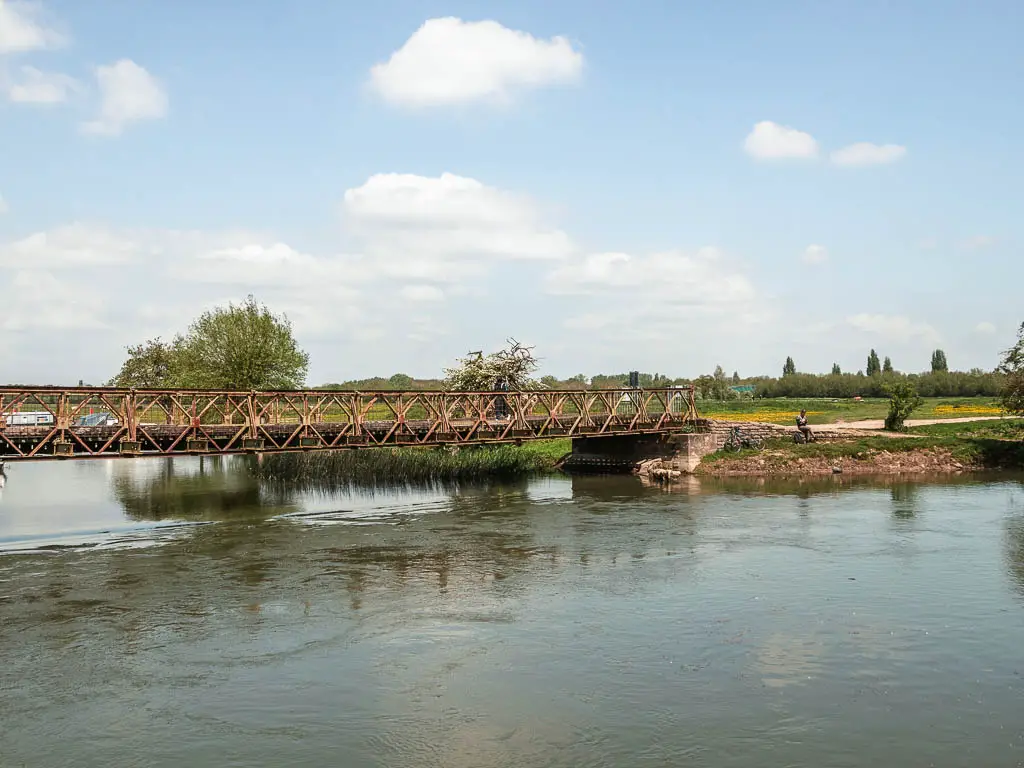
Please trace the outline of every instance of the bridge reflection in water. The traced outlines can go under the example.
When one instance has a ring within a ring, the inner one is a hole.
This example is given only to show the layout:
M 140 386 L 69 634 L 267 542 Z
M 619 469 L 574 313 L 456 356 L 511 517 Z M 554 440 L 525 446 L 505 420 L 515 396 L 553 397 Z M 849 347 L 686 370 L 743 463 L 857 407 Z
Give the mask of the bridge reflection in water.
M 698 422 L 692 386 L 653 389 L 547 390 L 504 392 L 377 391 L 373 392 L 306 390 L 272 392 L 241 392 L 194 390 L 135 390 L 108 388 L 0 387 L 0 459 L 16 460 L 115 456 L 254 453 L 389 446 L 432 446 L 516 442 L 543 438 L 660 434 L 679 431 Z M 23 416 L 35 414 L 28 425 Z

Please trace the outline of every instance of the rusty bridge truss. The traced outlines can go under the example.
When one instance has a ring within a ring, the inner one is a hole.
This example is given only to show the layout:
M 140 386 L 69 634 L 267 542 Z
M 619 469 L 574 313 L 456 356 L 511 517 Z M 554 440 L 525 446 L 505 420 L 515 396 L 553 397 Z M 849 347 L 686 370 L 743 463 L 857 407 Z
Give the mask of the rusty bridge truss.
M 546 390 L 503 392 L 378 391 L 372 392 L 317 390 L 253 392 L 186 390 L 136 390 L 105 388 L 0 387 L 0 460 L 71 459 L 112 456 L 257 453 L 395 446 L 431 446 L 503 443 L 559 437 L 662 433 L 681 430 L 698 421 L 693 388 L 574 390 Z

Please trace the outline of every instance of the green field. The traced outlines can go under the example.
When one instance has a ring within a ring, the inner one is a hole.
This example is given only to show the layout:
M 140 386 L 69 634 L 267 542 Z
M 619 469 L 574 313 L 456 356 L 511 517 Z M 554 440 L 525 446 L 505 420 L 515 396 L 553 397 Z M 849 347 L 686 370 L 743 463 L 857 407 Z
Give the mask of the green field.
M 857 401 L 850 399 L 799 399 L 778 398 L 768 399 L 721 401 L 702 400 L 696 404 L 701 417 L 717 419 L 757 421 L 786 425 L 792 425 L 800 409 L 806 409 L 810 423 L 822 425 L 843 421 L 848 422 L 869 419 L 884 419 L 888 410 L 889 399 L 874 398 Z M 1003 415 L 999 401 L 991 398 L 926 398 L 922 406 L 912 414 L 912 419 L 979 417 Z

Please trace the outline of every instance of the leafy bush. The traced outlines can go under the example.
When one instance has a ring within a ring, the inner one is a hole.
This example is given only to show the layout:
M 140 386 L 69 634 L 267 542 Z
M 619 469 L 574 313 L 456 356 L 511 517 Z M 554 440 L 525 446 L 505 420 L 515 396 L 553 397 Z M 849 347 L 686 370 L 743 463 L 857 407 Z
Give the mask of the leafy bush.
M 918 394 L 913 383 L 908 380 L 895 382 L 889 388 L 890 399 L 889 410 L 884 423 L 885 429 L 891 431 L 906 431 L 905 420 L 924 402 Z
M 1007 411 L 1014 413 L 1024 413 L 1024 322 L 1018 330 L 1016 345 L 1004 353 L 999 370 L 1005 377 L 1004 385 L 1001 394 L 1004 406 Z

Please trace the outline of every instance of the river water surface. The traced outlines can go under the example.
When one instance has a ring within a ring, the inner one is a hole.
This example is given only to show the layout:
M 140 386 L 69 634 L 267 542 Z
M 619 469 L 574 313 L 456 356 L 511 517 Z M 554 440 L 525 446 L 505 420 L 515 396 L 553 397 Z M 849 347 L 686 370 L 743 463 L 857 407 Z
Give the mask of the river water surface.
M 63 766 L 294 766 L 387 767 L 594 766 L 1024 766 L 1024 484 L 1012 477 L 924 483 L 828 480 L 798 484 L 695 480 L 669 492 L 630 478 L 543 478 L 507 485 L 302 492 L 263 486 L 251 479 L 244 460 L 146 459 L 9 466 L 0 506 L 0 766 Z

